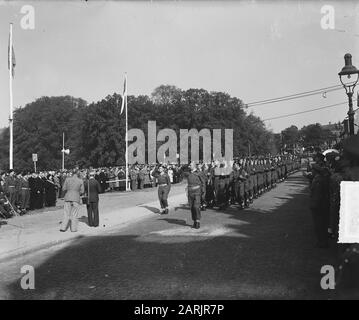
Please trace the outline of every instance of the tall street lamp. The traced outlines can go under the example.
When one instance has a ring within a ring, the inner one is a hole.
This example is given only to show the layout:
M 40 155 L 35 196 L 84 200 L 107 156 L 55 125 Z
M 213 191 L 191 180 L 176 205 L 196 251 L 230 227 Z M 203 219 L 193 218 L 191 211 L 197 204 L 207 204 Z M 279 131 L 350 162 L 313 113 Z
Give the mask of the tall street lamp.
M 345 65 L 342 69 L 338 74 L 341 82 L 345 90 L 348 97 L 349 103 L 349 109 L 348 113 L 349 121 L 349 136 L 354 135 L 354 117 L 355 113 L 353 109 L 353 105 L 352 98 L 354 91 L 354 89 L 358 81 L 359 77 L 359 71 L 356 67 L 352 65 L 352 55 L 348 53 L 344 55 Z M 354 74 L 354 80 L 350 79 Z

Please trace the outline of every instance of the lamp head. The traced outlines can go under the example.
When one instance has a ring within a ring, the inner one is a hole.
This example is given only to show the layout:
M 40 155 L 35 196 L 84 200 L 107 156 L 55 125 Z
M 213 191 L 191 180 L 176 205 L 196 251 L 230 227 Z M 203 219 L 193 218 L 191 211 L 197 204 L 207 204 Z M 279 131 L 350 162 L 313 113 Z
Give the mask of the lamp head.
M 348 95 L 350 93 L 352 94 L 357 83 L 359 79 L 359 71 L 356 67 L 352 65 L 352 58 L 351 54 L 348 53 L 344 55 L 345 65 L 342 69 L 338 74 L 340 79 L 341 84 L 343 85 Z M 355 79 L 351 80 L 351 75 L 356 75 Z
M 338 74 L 340 76 L 348 76 L 349 79 L 352 76 L 350 75 L 358 74 L 359 72 L 359 71 L 356 67 L 352 65 L 352 55 L 348 53 L 344 55 L 345 65 L 342 69 Z

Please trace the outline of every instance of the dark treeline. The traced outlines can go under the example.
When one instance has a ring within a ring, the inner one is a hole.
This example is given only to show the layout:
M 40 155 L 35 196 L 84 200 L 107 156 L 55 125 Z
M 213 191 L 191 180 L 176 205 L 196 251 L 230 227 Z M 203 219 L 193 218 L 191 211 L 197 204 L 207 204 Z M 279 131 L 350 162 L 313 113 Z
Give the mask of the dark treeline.
M 87 104 L 84 100 L 68 96 L 54 97 L 42 97 L 37 100 L 17 109 L 14 114 L 14 168 L 20 170 L 29 170 L 33 168 L 32 153 L 38 153 L 38 161 L 37 166 L 39 170 L 57 169 L 61 168 L 62 131 L 65 133 L 65 147 L 70 149 L 70 153 L 66 158 L 66 167 L 78 166 L 83 167 L 91 166 L 96 167 L 123 165 L 125 160 L 125 113 L 120 114 L 122 100 L 121 95 L 115 93 L 96 103 Z M 277 152 L 274 134 L 267 130 L 263 122 L 257 117 L 252 114 L 246 114 L 242 101 L 223 92 L 209 92 L 203 89 L 190 89 L 185 91 L 172 86 L 160 86 L 154 90 L 151 97 L 143 95 L 137 96 L 128 96 L 128 111 L 129 129 L 134 128 L 142 129 L 147 138 L 147 124 L 149 120 L 156 121 L 157 129 L 170 128 L 179 133 L 179 129 L 199 129 L 205 128 L 214 129 L 234 129 L 234 156 L 253 154 L 264 154 Z M 5 128 L 0 137 L 0 165 L 3 170 L 8 169 L 9 129 Z

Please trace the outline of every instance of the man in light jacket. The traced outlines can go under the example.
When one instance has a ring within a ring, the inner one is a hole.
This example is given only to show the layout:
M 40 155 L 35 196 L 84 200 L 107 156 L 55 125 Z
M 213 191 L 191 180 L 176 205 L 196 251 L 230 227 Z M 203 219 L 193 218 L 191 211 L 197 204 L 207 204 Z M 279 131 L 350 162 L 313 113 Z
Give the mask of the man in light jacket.
M 69 221 L 71 222 L 70 227 L 72 232 L 76 232 L 78 223 L 78 214 L 80 207 L 81 200 L 81 196 L 84 192 L 84 187 L 83 180 L 79 178 L 77 170 L 74 170 L 72 176 L 67 177 L 65 181 L 62 189 L 65 193 L 64 204 L 64 215 L 60 231 L 64 232 L 67 230 Z

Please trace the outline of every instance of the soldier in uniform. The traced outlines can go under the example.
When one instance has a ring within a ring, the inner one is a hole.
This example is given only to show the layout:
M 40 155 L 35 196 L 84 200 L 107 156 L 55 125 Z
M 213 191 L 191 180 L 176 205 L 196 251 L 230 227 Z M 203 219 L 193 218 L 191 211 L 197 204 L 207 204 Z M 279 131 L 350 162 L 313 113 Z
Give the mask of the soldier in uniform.
M 98 178 L 99 176 L 99 182 L 101 186 L 102 193 L 104 193 L 106 191 L 107 181 L 107 176 L 104 169 L 101 169 L 101 173 L 100 171 Z
M 230 205 L 231 203 L 232 184 L 233 176 L 232 172 L 233 170 L 233 162 L 231 161 L 225 161 L 225 165 L 223 169 L 224 179 L 225 184 L 224 187 L 224 207 L 226 207 Z
M 280 157 L 277 157 L 276 160 L 276 165 L 277 179 L 277 183 L 281 182 L 281 168 Z
M 20 201 L 20 209 L 24 212 L 29 208 L 30 196 L 29 182 L 28 181 L 29 176 L 25 173 L 24 172 L 20 180 L 19 181 Z
M 221 162 L 216 173 L 217 178 L 218 176 L 217 195 L 217 204 L 220 210 L 226 207 L 227 205 L 226 200 L 227 202 L 226 195 L 226 183 L 227 181 L 225 163 Z
M 245 207 L 249 207 L 250 201 L 250 175 L 248 171 L 249 167 L 247 162 L 244 158 L 243 164 L 242 177 L 243 177 L 244 185 L 244 205 Z
M 271 166 L 269 158 L 267 158 L 266 161 L 266 184 L 267 190 L 268 192 L 271 188 Z
M 212 208 L 214 208 L 213 207 L 215 203 L 215 196 L 213 183 L 214 175 L 214 169 L 212 165 L 211 165 L 209 166 L 208 167 L 207 172 L 206 195 L 206 206 Z
M 285 163 L 285 159 L 286 158 L 282 157 L 281 164 L 281 182 L 283 182 L 286 178 L 286 172 Z
M 147 171 L 146 167 L 145 166 L 141 168 L 138 173 L 139 187 L 139 189 L 143 189 L 144 187 L 145 178 Z
M 239 205 L 242 210 L 244 207 L 244 185 L 242 181 L 242 177 L 241 174 L 242 168 L 240 162 L 236 162 L 234 165 L 233 173 L 234 193 L 235 200 Z
M 192 162 L 190 166 L 191 172 L 184 172 L 184 178 L 186 178 L 188 185 L 187 185 L 189 205 L 191 210 L 191 214 L 193 222 L 193 228 L 200 229 L 201 212 L 200 208 L 201 202 L 202 186 L 204 185 L 203 176 L 198 173 L 196 165 Z
M 157 179 L 158 189 L 158 196 L 161 208 L 162 209 L 161 214 L 167 214 L 169 213 L 168 204 L 168 195 L 170 191 L 171 187 L 171 184 L 170 179 L 163 166 L 160 166 L 159 168 L 154 171 L 153 170 L 152 176 L 156 178 Z
M 214 202 L 214 206 L 219 206 L 221 198 L 220 192 L 220 188 L 221 170 L 220 165 L 218 161 L 215 161 L 213 171 L 213 178 L 214 194 L 214 198 L 215 198 Z
M 202 179 L 200 180 L 204 183 L 203 184 L 201 187 L 201 210 L 204 211 L 206 210 L 206 198 L 207 174 L 206 170 L 205 165 L 202 165 L 198 164 L 197 170 L 199 175 L 201 175 Z
M 246 164 L 246 171 L 248 175 L 247 180 L 247 194 L 248 204 L 252 203 L 253 201 L 253 169 L 251 164 L 251 160 L 248 158 L 247 157 Z
M 231 184 L 232 194 L 231 193 L 232 198 L 231 202 L 233 203 L 231 204 L 239 203 L 239 186 L 238 188 L 239 182 L 239 166 L 238 162 L 235 161 L 233 165 Z
M 137 190 L 138 180 L 138 171 L 136 167 L 132 167 L 129 173 L 130 177 L 131 185 L 131 189 L 132 191 L 136 191 Z
M 256 160 L 251 160 L 251 176 L 253 188 L 252 189 L 252 201 L 257 198 L 257 193 L 258 183 L 256 167 Z
M 18 187 L 18 182 L 16 176 L 15 178 L 15 174 L 14 170 L 9 170 L 9 174 L 8 175 L 5 179 L 4 190 L 5 188 L 5 193 L 8 195 L 10 204 L 11 204 L 14 209 L 16 208 L 17 195 Z
M 270 160 L 271 162 L 271 186 L 272 188 L 276 187 L 277 179 L 277 175 L 276 166 L 274 158 Z
M 255 159 L 253 161 L 254 180 L 254 185 L 253 189 L 254 195 L 254 199 L 257 199 L 259 195 L 258 188 L 258 179 L 259 175 L 258 166 L 258 161 L 259 160 Z
M 263 177 L 264 173 L 263 160 L 261 159 L 259 160 L 258 161 L 257 169 L 258 177 L 258 195 L 260 196 L 264 191 L 264 181 Z

